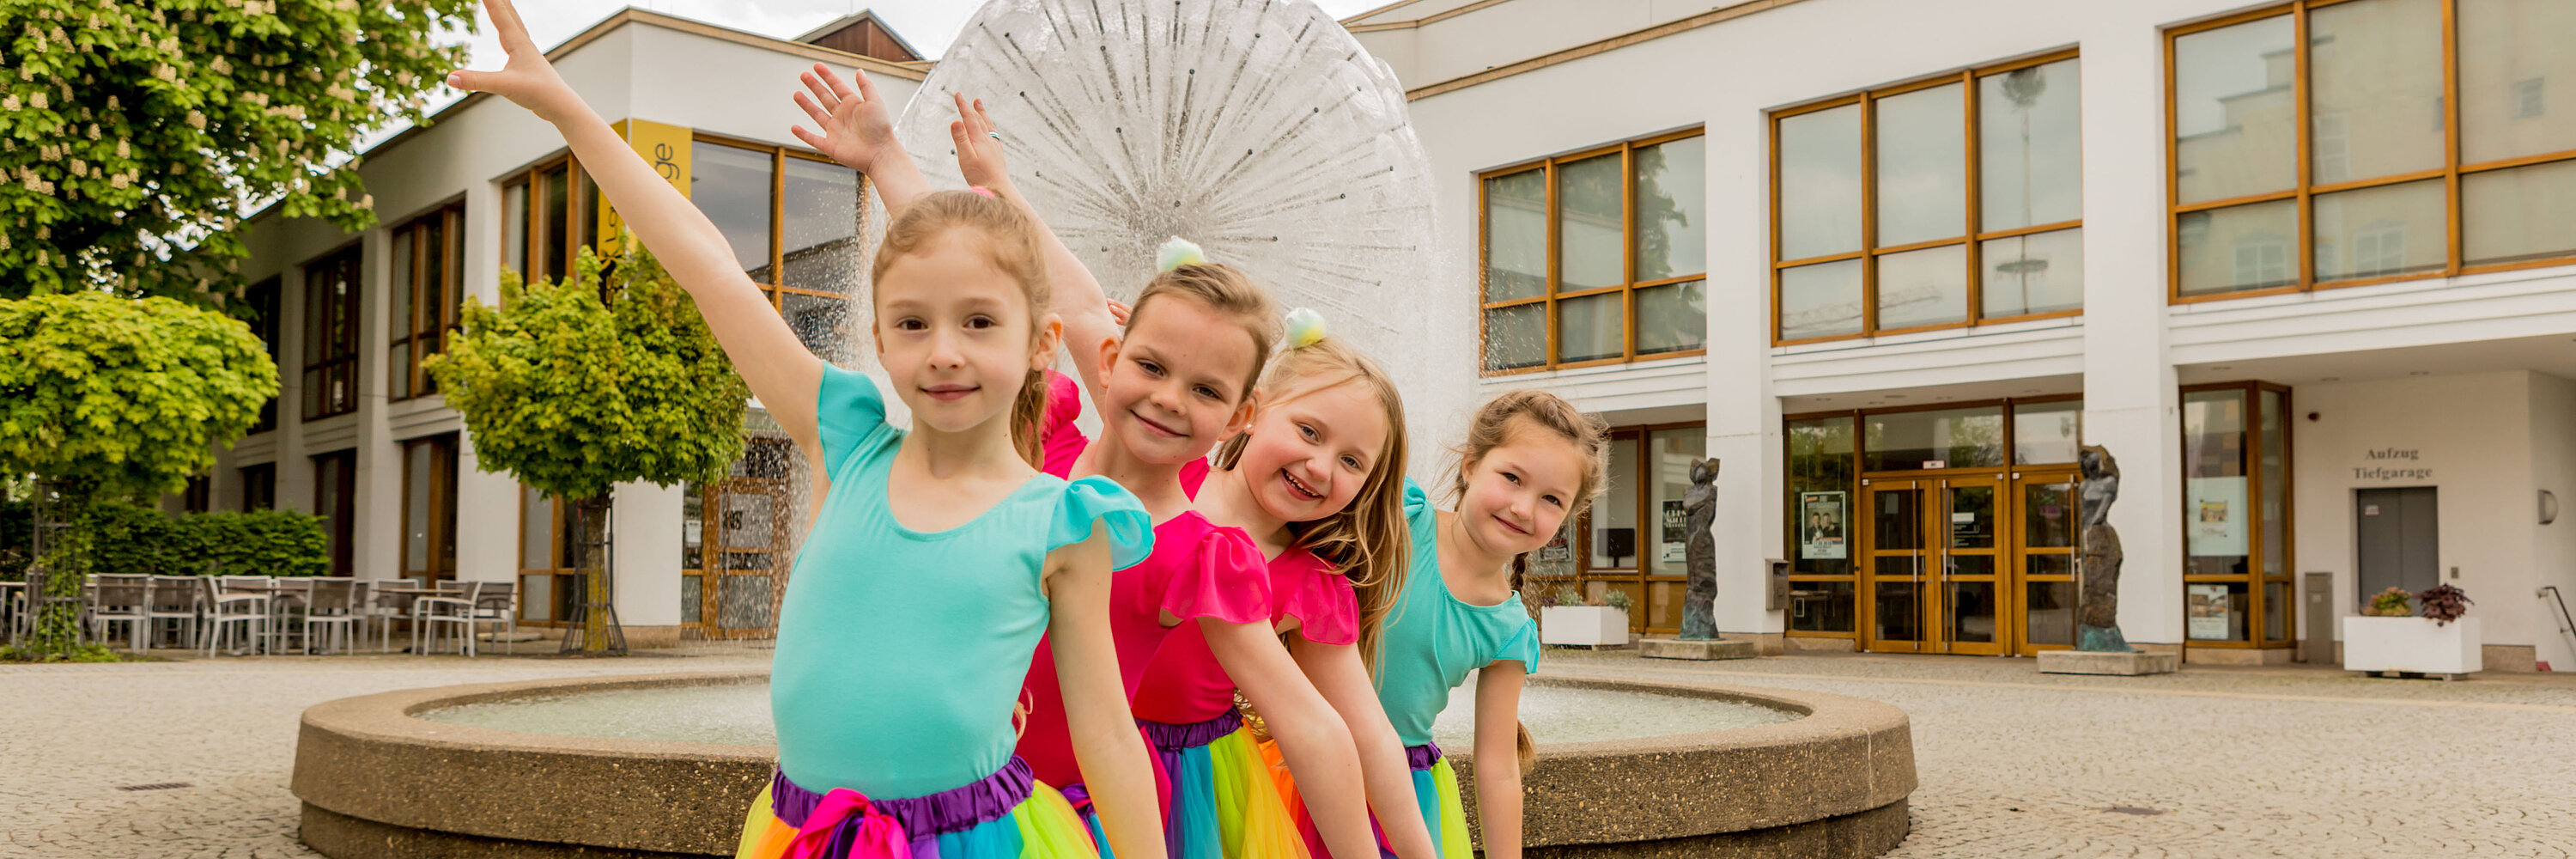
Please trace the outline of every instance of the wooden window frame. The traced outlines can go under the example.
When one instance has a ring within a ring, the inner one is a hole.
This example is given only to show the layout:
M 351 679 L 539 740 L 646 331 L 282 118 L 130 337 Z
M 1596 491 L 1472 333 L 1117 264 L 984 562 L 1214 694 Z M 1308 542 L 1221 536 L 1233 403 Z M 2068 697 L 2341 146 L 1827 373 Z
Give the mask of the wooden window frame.
M 2184 635 L 2184 648 L 2283 649 L 2298 645 L 2299 590 L 2295 552 L 2296 502 L 2295 439 L 2292 389 L 2279 383 L 2247 381 L 2182 385 L 2179 394 L 2213 391 L 2239 391 L 2244 397 L 2246 419 L 2241 450 L 2248 511 L 2245 574 L 2189 574 L 2189 516 L 2183 516 L 2183 568 L 2175 586 L 2184 588 L 2183 604 L 2187 605 L 2189 583 L 2239 583 L 2247 585 L 2248 638 L 2244 641 L 2200 640 Z M 2281 573 L 2266 577 L 2261 568 L 2266 546 L 2261 504 L 2266 487 L 2261 465 L 2261 397 L 2268 391 L 2280 397 L 2283 444 L 2283 480 L 2290 484 L 2282 493 Z M 2284 629 L 2269 630 L 2265 623 L 2268 597 L 2263 591 L 2270 582 L 2286 585 L 2288 604 L 2282 610 Z M 2178 472 L 2178 496 L 2185 505 L 2192 503 L 2188 489 L 2191 463 L 2185 460 Z M 2188 420 L 2177 420 L 2177 439 L 2187 458 L 2191 439 Z
M 326 519 L 329 547 L 330 576 L 351 576 L 355 574 L 354 547 L 356 509 L 354 472 L 359 463 L 356 448 L 345 448 L 309 457 L 314 477 L 312 512 Z M 337 480 L 325 482 L 325 461 L 338 463 Z M 324 503 L 335 496 L 337 501 L 326 510 Z
M 1703 126 L 1692 126 L 1526 161 L 1480 172 L 1475 175 L 1477 231 L 1477 295 L 1478 366 L 1480 375 L 1490 377 L 1706 355 L 1707 334 L 1703 329 L 1700 347 L 1640 354 L 1637 350 L 1638 324 L 1637 291 L 1708 279 L 1707 271 L 1644 281 L 1636 281 L 1635 150 L 1706 134 Z M 1561 165 L 1612 154 L 1620 158 L 1622 284 L 1567 292 L 1560 289 L 1557 171 Z M 1545 185 L 1545 285 L 1542 295 L 1532 298 L 1489 302 L 1490 246 L 1485 187 L 1489 180 L 1534 171 L 1542 171 Z M 1559 360 L 1559 306 L 1564 300 L 1615 294 L 1621 296 L 1623 325 L 1621 354 L 1573 362 Z M 1491 311 L 1533 305 L 1543 306 L 1544 362 L 1524 367 L 1494 369 L 1486 358 L 1485 319 Z
M 276 463 L 268 462 L 240 466 L 237 470 L 240 487 L 237 510 L 244 513 L 276 509 Z
M 1572 577 L 1532 577 L 1549 585 L 1570 584 L 1590 598 L 1589 583 L 1602 582 L 1608 587 L 1631 585 L 1637 587 L 1629 624 L 1632 635 L 1678 632 L 1677 628 L 1647 627 L 1652 584 L 1686 583 L 1687 575 L 1649 575 L 1642 555 L 1650 542 L 1645 539 L 1656 512 L 1648 509 L 1652 494 L 1648 477 L 1653 469 L 1651 442 L 1656 433 L 1697 428 L 1705 434 L 1706 421 L 1681 422 L 1617 426 L 1604 433 L 1604 440 L 1631 439 L 1637 442 L 1639 478 L 1632 490 L 1637 520 L 1637 553 L 1629 567 L 1603 567 L 1597 572 L 1592 565 L 1591 542 L 1594 531 L 1592 518 L 1607 497 L 1607 485 L 1602 498 L 1589 505 L 1579 517 L 1571 543 L 1574 554 Z
M 390 383 L 396 375 L 404 379 L 406 395 L 388 397 L 392 401 L 404 401 L 437 394 L 435 380 L 420 366 L 426 356 L 442 352 L 450 334 L 459 327 L 458 308 L 463 296 L 461 268 L 465 221 L 463 200 L 457 200 L 413 219 L 389 231 L 395 255 L 404 254 L 406 242 L 411 256 L 410 283 L 391 283 L 388 289 L 409 291 L 410 319 L 389 319 L 388 366 L 389 394 L 398 388 Z M 444 302 L 427 301 L 432 285 L 424 275 L 422 262 L 433 250 L 439 255 L 441 280 L 435 293 L 448 297 Z M 432 224 L 438 225 L 439 248 L 429 248 Z M 404 360 L 394 361 L 395 349 L 406 349 Z
M 540 627 L 560 627 L 569 623 L 571 612 L 558 610 L 569 606 L 576 608 L 586 599 L 578 593 L 583 587 L 582 572 L 567 550 L 567 543 L 581 536 L 571 532 L 570 503 L 565 499 L 549 495 L 542 496 L 543 513 L 551 523 L 551 537 L 547 544 L 547 567 L 526 567 L 526 541 L 532 510 L 527 500 L 530 487 L 518 483 L 520 502 L 516 543 L 513 547 L 513 564 L 519 584 L 518 624 Z M 525 580 L 539 576 L 552 576 L 546 596 L 548 615 L 545 619 L 531 619 L 527 613 L 533 603 Z
M 249 328 L 263 341 L 263 346 L 273 365 L 283 370 L 284 364 L 281 359 L 283 308 L 282 296 L 283 280 L 282 276 L 272 276 L 251 285 L 245 292 Z M 277 428 L 279 403 L 285 393 L 282 389 L 262 403 L 257 420 L 247 433 L 254 434 L 271 431 Z
M 398 467 L 402 473 L 399 536 L 393 547 L 398 578 L 420 577 L 427 581 L 452 580 L 457 574 L 455 563 L 456 518 L 458 514 L 457 484 L 460 447 L 457 433 L 444 433 L 405 440 L 399 443 Z M 431 509 L 427 525 L 428 556 L 425 569 L 412 569 L 407 556 L 410 524 L 412 520 L 412 473 L 410 460 L 414 449 L 429 447 L 431 460 L 429 498 Z
M 303 345 L 303 368 L 308 385 L 318 385 L 320 389 L 303 392 L 308 407 L 301 410 L 302 419 L 307 422 L 355 412 L 359 403 L 361 315 L 364 309 L 363 243 L 353 242 L 304 264 L 306 341 Z M 329 293 L 316 287 L 330 278 L 335 270 L 350 283 L 344 302 L 334 302 Z M 335 377 L 345 382 L 337 397 L 333 397 L 331 385 Z
M 509 190 L 522 187 L 522 236 L 500 236 L 503 246 L 499 248 L 506 269 L 506 255 L 514 240 L 525 249 L 518 272 L 524 284 L 545 273 L 552 254 L 562 254 L 564 277 L 571 277 L 579 250 L 594 245 L 595 236 L 584 235 L 586 225 L 596 223 L 596 190 L 577 159 L 567 154 L 551 157 L 503 178 L 503 205 L 507 207 Z M 563 169 L 567 201 L 566 236 L 548 236 L 543 214 L 547 175 L 557 169 Z M 506 210 L 498 221 L 507 224 Z
M 2314 130 L 2310 111 L 2311 53 L 2308 18 L 2310 11 L 2355 0 L 2301 0 L 2167 27 L 2163 32 L 2165 109 L 2164 149 L 2167 167 L 2168 303 L 2176 305 L 2574 264 L 2576 253 L 2476 265 L 2465 264 L 2462 216 L 2464 177 L 2481 173 L 2576 160 L 2576 148 L 2463 165 L 2461 135 L 2458 0 L 2436 0 L 2441 4 L 2444 156 L 2442 167 L 2380 177 L 2323 184 L 2312 183 Z M 2176 45 L 2180 37 L 2286 15 L 2293 18 L 2293 144 L 2297 162 L 2291 188 L 2186 204 L 2179 198 L 2178 117 Z M 2446 264 L 2442 269 L 2320 281 L 2315 273 L 2314 197 L 2324 194 L 2434 180 L 2444 181 Z M 2185 296 L 2181 291 L 2180 222 L 2185 214 L 2283 200 L 2296 201 L 2295 283 L 2282 286 Z
M 792 158 L 826 164 L 837 164 L 829 156 L 796 148 L 710 133 L 692 131 L 692 142 L 714 144 L 766 154 L 770 158 L 769 219 L 769 255 L 765 269 L 769 273 L 766 279 L 754 278 L 754 282 L 774 310 L 784 315 L 784 296 L 790 294 L 845 300 L 849 294 L 785 286 L 784 281 L 784 250 L 783 245 L 786 160 Z M 869 181 L 860 173 L 861 217 L 865 216 L 864 203 Z
M 1980 117 L 1979 82 L 1983 78 L 2063 61 L 2080 60 L 2080 51 L 2071 47 L 1913 79 L 1778 109 L 1768 113 L 1771 331 L 1772 345 L 1783 346 L 1972 327 L 1979 325 L 2081 316 L 2083 308 L 1986 317 L 1983 310 L 1982 249 L 1983 242 L 2084 227 L 2083 218 L 1998 230 L 1982 230 Z M 1965 171 L 1963 175 L 1964 211 L 1960 236 L 1882 247 L 1877 244 L 1876 103 L 1884 99 L 1951 84 L 1962 84 Z M 1790 118 L 1852 105 L 1860 105 L 1861 249 L 1789 260 L 1781 259 L 1780 123 Z M 1878 258 L 1888 255 L 1963 244 L 1966 273 L 1965 315 L 1961 321 L 1883 329 L 1877 324 Z M 1784 273 L 1791 268 L 1851 260 L 1861 260 L 1861 331 L 1816 337 L 1782 338 L 1780 289 Z

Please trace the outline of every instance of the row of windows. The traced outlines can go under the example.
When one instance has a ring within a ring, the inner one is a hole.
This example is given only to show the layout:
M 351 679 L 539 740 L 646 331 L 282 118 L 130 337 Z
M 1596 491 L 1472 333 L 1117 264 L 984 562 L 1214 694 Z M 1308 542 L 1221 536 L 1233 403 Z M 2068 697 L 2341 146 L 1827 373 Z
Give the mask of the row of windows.
M 1694 353 L 1705 348 L 1706 268 L 1705 136 L 1693 130 L 1632 141 L 1496 171 L 1482 176 L 1483 368 L 1489 372 L 1618 362 L 1644 357 Z

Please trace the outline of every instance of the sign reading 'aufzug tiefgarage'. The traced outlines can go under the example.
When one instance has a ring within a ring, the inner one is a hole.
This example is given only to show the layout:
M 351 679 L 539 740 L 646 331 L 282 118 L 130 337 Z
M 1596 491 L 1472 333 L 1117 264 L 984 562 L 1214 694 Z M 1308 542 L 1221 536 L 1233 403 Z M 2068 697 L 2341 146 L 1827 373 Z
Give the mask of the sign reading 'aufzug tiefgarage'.
M 2353 478 L 2357 480 L 2425 480 L 2431 478 L 2432 468 L 2423 467 L 2357 466 L 2353 470 Z M 2398 461 L 2411 463 L 2420 461 L 2419 451 L 2415 449 L 2382 448 L 2368 451 L 2365 458 L 2375 461 Z

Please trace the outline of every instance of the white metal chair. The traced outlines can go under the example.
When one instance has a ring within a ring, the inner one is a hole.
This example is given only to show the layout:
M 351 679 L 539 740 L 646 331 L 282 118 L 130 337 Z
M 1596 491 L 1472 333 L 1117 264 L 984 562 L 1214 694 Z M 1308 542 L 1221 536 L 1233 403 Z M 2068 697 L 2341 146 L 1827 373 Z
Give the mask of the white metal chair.
M 206 651 L 209 658 L 229 640 L 236 650 L 245 647 L 256 648 L 266 633 L 271 617 L 271 599 L 264 586 L 238 581 L 244 577 L 209 577 L 202 578 L 205 596 L 206 620 L 209 627 L 204 636 Z M 228 635 L 234 623 L 242 625 L 242 635 L 238 637 Z
M 412 617 L 414 624 L 414 654 L 425 654 L 436 648 L 440 626 L 453 626 L 460 638 L 459 651 L 467 657 L 474 657 L 477 650 L 473 633 L 475 605 L 483 583 L 478 581 L 440 583 L 441 596 L 421 596 L 412 602 Z M 427 646 L 422 643 L 425 635 Z
M 271 597 L 271 616 L 266 652 L 274 654 L 297 650 L 309 650 L 310 643 L 299 638 L 308 629 L 301 620 L 309 613 L 311 589 L 315 577 L 256 577 Z M 289 639 L 299 639 L 290 645 Z
M 368 583 L 366 611 L 378 626 L 379 650 L 390 651 L 391 632 L 394 621 L 410 617 L 416 595 L 387 592 L 387 588 L 419 589 L 423 580 L 416 578 L 402 578 L 372 581 Z M 413 629 L 417 633 L 417 623 Z
M 150 629 L 147 635 L 147 645 L 157 646 L 162 640 L 159 633 L 165 624 L 179 633 L 178 647 L 195 648 L 200 630 L 199 622 L 203 592 L 197 576 L 154 575 L 150 577 L 146 620 Z
M 141 574 L 101 574 L 91 577 L 93 586 L 88 621 L 92 636 L 101 641 L 107 640 L 106 629 L 112 624 L 125 623 L 129 650 L 139 651 L 144 648 L 150 608 L 150 576 Z
M 351 648 L 361 604 L 360 583 L 343 578 L 316 578 L 309 583 L 303 611 L 300 616 L 301 630 L 306 652 L 312 652 L 317 640 L 323 643 L 322 650 L 330 651 L 332 642 L 337 642 L 339 651 L 346 652 Z M 317 639 L 314 630 L 316 626 L 323 627 L 324 638 Z
M 481 582 L 479 593 L 475 598 L 469 633 L 476 627 L 488 625 L 497 633 L 502 635 L 506 653 L 515 654 L 515 619 L 517 612 L 516 581 L 506 582 Z

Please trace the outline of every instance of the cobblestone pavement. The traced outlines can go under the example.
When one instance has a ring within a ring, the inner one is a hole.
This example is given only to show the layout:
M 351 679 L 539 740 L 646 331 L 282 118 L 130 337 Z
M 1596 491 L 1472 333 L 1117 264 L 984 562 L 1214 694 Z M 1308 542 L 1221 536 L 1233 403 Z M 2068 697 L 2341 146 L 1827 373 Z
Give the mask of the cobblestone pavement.
M 1550 651 L 1548 674 L 1683 679 L 1828 692 L 1891 702 L 1911 715 L 1921 785 L 1912 798 L 1913 834 L 1891 857 L 2565 857 L 2576 851 L 2576 675 L 2490 675 L 2459 683 L 2361 679 L 2323 670 L 2201 668 L 2149 679 L 2038 676 L 2028 660 L 1921 656 L 1810 656 L 1717 663 L 1647 661 L 1623 652 Z M 761 668 L 769 651 L 732 643 L 625 660 L 379 656 L 281 657 L 84 666 L 0 666 L 0 857 L 312 857 L 294 838 L 299 806 L 287 789 L 298 713 L 321 701 L 400 688 L 576 676 Z M 188 788 L 128 792 L 118 786 L 187 781 Z

